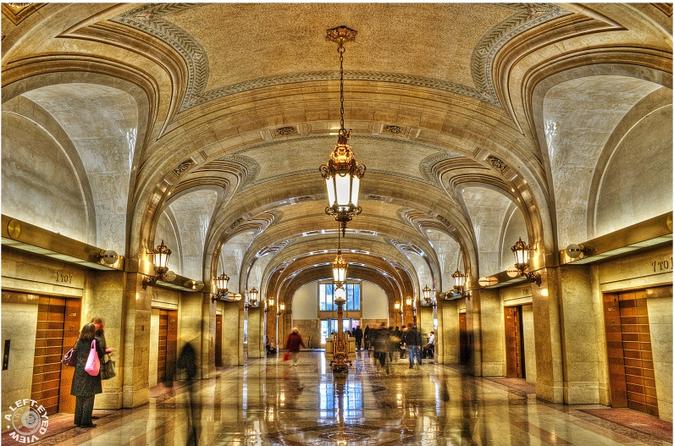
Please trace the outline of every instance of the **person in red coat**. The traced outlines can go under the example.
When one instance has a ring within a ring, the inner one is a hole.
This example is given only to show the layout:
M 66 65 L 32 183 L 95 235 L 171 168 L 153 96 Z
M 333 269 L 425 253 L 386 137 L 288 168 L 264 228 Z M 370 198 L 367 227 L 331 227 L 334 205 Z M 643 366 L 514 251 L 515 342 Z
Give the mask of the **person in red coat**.
M 288 337 L 286 343 L 286 350 L 291 353 L 292 361 L 292 367 L 297 366 L 298 359 L 298 355 L 300 351 L 300 347 L 305 347 L 301 336 L 297 327 L 294 327 Z

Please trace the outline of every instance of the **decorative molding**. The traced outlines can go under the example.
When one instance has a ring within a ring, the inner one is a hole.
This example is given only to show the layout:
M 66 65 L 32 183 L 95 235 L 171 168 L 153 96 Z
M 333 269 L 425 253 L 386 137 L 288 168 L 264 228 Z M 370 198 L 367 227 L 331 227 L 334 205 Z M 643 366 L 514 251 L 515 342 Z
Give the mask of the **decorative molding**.
M 275 129 L 275 134 L 279 136 L 287 136 L 298 135 L 299 133 L 296 127 L 292 126 L 286 126 Z
M 141 30 L 167 43 L 181 55 L 187 64 L 188 77 L 186 90 L 179 111 L 183 111 L 219 98 L 255 89 L 291 83 L 339 80 L 339 71 L 304 72 L 258 78 L 206 91 L 209 74 L 208 56 L 206 50 L 186 31 L 161 17 L 174 13 L 201 6 L 197 4 L 175 3 L 177 4 L 151 4 L 142 6 L 115 17 L 113 21 Z M 500 107 L 500 103 L 496 94 L 491 75 L 494 57 L 507 41 L 519 34 L 541 24 L 568 13 L 557 6 L 546 4 L 507 5 L 517 12 L 494 27 L 485 34 L 473 51 L 471 58 L 471 69 L 475 88 L 439 79 L 429 78 L 397 73 L 362 71 L 344 72 L 344 79 L 352 81 L 388 82 L 433 89 L 462 95 Z
M 403 128 L 399 126 L 395 125 L 384 125 L 382 131 L 382 133 L 388 133 L 396 135 L 402 134 L 403 132 Z
M 29 16 L 31 15 L 40 8 L 46 4 L 44 3 L 2 3 L 2 12 L 15 26 L 18 25 Z
M 176 175 L 180 176 L 182 174 L 195 164 L 195 162 L 191 159 L 187 159 L 179 164 L 176 168 L 173 169 L 173 171 Z
M 496 157 L 492 155 L 487 156 L 487 160 L 492 167 L 493 168 L 498 171 L 502 174 L 504 174 L 508 168 L 508 165 L 503 161 L 499 158 Z
M 461 157 L 460 155 L 455 154 L 443 150 L 435 154 L 428 156 L 421 161 L 419 166 L 420 172 L 425 179 L 435 184 L 440 185 L 440 179 L 437 170 L 437 165 L 442 162 Z
M 471 58 L 471 70 L 474 83 L 478 91 L 487 97 L 497 105 L 501 105 L 496 94 L 492 77 L 492 67 L 494 59 L 499 50 L 510 40 L 517 35 L 544 23 L 569 13 L 555 5 L 547 4 L 514 4 L 510 6 L 518 12 L 492 28 L 483 36 L 474 49 Z
M 651 5 L 655 7 L 669 17 L 672 17 L 673 9 L 673 7 L 671 3 L 651 3 Z

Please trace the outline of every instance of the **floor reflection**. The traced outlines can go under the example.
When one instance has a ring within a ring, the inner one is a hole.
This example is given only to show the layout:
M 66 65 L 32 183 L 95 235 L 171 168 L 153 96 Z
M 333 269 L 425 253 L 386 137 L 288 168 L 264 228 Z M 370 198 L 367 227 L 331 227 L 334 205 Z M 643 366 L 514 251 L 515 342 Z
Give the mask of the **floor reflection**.
M 321 353 L 303 353 L 299 367 L 274 359 L 252 361 L 248 366 L 225 370 L 215 378 L 177 389 L 175 396 L 162 401 L 154 400 L 146 406 L 100 419 L 98 428 L 66 438 L 61 444 L 139 445 L 144 444 L 179 445 L 190 444 L 190 414 L 199 413 L 199 445 L 208 445 L 519 445 L 609 445 L 670 444 L 636 432 L 608 428 L 600 423 L 594 424 L 574 414 L 574 410 L 541 402 L 487 380 L 473 378 L 461 373 L 459 369 L 428 364 L 419 369 L 410 370 L 405 364 L 395 365 L 393 375 L 378 373 L 365 353 L 344 379 L 335 379 L 329 370 Z M 190 412 L 196 404 L 200 410 Z

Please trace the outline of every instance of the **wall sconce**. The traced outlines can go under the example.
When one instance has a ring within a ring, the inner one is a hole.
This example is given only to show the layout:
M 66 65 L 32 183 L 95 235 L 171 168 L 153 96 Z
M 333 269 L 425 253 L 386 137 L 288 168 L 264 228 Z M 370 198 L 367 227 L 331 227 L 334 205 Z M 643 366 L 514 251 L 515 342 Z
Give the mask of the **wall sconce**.
M 172 251 L 165 245 L 163 239 L 159 245 L 147 253 L 150 254 L 155 271 L 155 275 L 143 279 L 142 284 L 143 289 L 146 289 L 148 285 L 154 285 L 159 280 L 163 279 L 165 274 L 168 272 L 168 261 Z
M 520 276 L 526 277 L 531 282 L 535 283 L 540 286 L 541 284 L 541 277 L 539 273 L 529 271 L 529 255 L 531 248 L 529 245 L 522 241 L 521 236 L 516 243 L 511 248 L 515 256 L 516 261 L 514 265 Z
M 398 312 L 402 313 L 402 311 L 401 306 L 399 302 L 395 302 L 394 305 L 394 309 Z
M 434 305 L 433 292 L 433 290 L 426 285 L 422 290 L 422 296 L 424 300 L 425 306 L 429 306 Z
M 452 275 L 453 287 L 452 291 L 446 294 L 447 297 L 457 297 L 470 298 L 470 292 L 465 289 L 466 275 L 457 269 Z
M 252 289 L 248 290 L 248 298 L 246 302 L 245 303 L 245 307 L 248 308 L 255 308 L 259 307 L 259 303 L 258 298 L 259 292 L 254 286 Z
M 278 306 L 277 315 L 281 315 L 285 310 L 285 305 L 284 303 L 280 303 Z
M 221 301 L 236 301 L 240 300 L 240 295 L 238 300 L 236 297 L 238 296 L 235 294 L 230 294 L 228 287 L 228 283 L 230 279 L 228 275 L 224 272 L 216 278 L 216 294 L 211 297 L 212 301 L 220 300 Z

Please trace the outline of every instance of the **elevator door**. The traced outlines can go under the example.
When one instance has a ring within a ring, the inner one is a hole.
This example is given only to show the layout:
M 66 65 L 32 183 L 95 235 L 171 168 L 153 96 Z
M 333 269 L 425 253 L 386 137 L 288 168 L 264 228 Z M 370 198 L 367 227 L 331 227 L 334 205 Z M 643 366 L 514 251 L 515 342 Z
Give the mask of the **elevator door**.
M 521 307 L 517 306 L 513 307 L 505 307 L 505 330 L 506 352 L 506 377 L 525 378 L 524 365 L 522 328 L 521 311 Z
M 167 379 L 173 379 L 175 374 L 176 353 L 177 345 L 177 311 L 160 309 L 159 312 L 159 332 L 158 355 L 157 375 L 158 383 Z
M 467 327 L 466 317 L 466 313 L 459 313 L 459 327 L 460 343 L 459 360 L 461 364 L 466 365 L 470 362 L 470 344 Z
M 216 324 L 215 347 L 215 367 L 222 367 L 222 315 L 216 315 Z
M 59 412 L 74 412 L 75 398 L 70 395 L 70 390 L 74 369 L 62 366 L 61 361 L 63 353 L 74 345 L 79 333 L 80 311 L 80 299 L 69 299 L 40 296 L 38 303 L 38 312 L 32 385 L 31 398 L 44 406 L 48 414 L 53 414 Z

